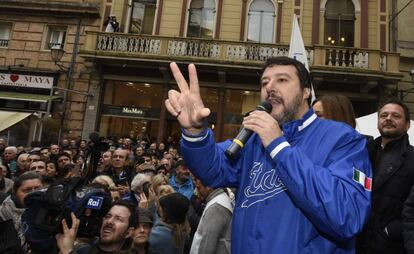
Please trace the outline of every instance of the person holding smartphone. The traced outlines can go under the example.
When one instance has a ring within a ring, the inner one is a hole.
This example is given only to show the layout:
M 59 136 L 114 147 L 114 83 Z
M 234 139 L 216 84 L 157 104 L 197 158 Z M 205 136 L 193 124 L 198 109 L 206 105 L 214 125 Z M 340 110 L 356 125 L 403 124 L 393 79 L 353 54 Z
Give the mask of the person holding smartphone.
M 130 184 L 133 177 L 131 168 L 128 166 L 129 162 L 128 155 L 128 151 L 124 149 L 118 148 L 120 149 L 116 149 L 112 155 L 112 166 L 104 173 L 109 176 L 113 179 L 117 189 L 123 197 L 127 196 L 130 191 Z

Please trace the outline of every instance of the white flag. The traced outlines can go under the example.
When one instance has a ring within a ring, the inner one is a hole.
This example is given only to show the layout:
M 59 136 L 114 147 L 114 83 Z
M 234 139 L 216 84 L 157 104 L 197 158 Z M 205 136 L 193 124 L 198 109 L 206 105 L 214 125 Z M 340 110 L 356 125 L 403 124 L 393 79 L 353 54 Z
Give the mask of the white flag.
M 307 70 L 309 71 L 309 67 L 307 55 L 299 26 L 298 21 L 296 14 L 294 14 L 293 19 L 292 25 L 292 29 L 290 41 L 289 52 L 288 56 L 299 61 L 304 64 Z M 312 83 L 311 86 L 311 102 L 315 102 L 316 98 L 315 94 Z

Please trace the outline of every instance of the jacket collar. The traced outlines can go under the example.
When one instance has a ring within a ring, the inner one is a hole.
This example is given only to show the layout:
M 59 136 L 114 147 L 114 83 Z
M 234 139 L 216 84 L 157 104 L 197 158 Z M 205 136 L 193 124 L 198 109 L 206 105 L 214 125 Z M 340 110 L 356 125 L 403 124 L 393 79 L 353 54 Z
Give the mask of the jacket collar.
M 316 114 L 314 113 L 312 108 L 310 108 L 301 119 L 298 120 L 294 120 L 283 125 L 283 132 L 285 136 L 289 139 L 289 137 L 294 137 L 298 132 L 302 132 L 304 130 L 316 120 L 317 118 Z
M 385 151 L 393 150 L 398 149 L 398 150 L 402 149 L 401 152 L 405 152 L 407 148 L 409 145 L 409 138 L 407 133 L 395 140 L 393 140 L 387 143 L 383 149 Z M 378 148 L 381 147 L 382 139 L 381 135 L 380 137 L 376 138 L 375 141 L 376 145 Z

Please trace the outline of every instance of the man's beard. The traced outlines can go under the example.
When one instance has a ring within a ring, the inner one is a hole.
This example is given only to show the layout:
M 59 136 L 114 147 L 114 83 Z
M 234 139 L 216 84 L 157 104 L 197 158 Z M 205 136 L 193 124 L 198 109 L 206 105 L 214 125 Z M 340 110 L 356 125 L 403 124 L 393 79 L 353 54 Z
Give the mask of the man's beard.
M 272 95 L 267 98 L 270 99 L 274 98 L 279 101 L 281 107 L 282 106 L 283 107 L 283 111 L 273 117 L 276 119 L 280 126 L 286 123 L 291 121 L 296 120 L 296 117 L 299 111 L 300 106 L 302 102 L 303 95 L 303 91 L 301 90 L 294 98 L 292 102 L 288 104 L 285 104 L 285 100 L 281 97 L 277 97 L 274 95 Z
M 381 137 L 389 139 L 393 139 L 398 138 L 404 135 L 406 132 L 395 129 L 391 131 L 383 131 L 381 127 L 379 130 L 379 131 L 381 135 Z

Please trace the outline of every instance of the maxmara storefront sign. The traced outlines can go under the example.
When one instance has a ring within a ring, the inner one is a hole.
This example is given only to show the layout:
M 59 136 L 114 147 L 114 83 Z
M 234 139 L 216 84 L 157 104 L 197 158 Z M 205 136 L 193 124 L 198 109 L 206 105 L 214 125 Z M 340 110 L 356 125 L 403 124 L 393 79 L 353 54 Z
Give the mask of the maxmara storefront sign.
M 142 109 L 136 108 L 126 107 L 122 107 L 122 113 L 132 114 L 136 114 L 137 115 L 142 116 L 144 115 L 144 111 Z
M 38 88 L 45 89 L 51 89 L 53 85 L 54 79 L 54 77 L 46 76 L 28 75 L 18 74 L 0 73 L 0 87 L 2 86 L 15 87 Z

